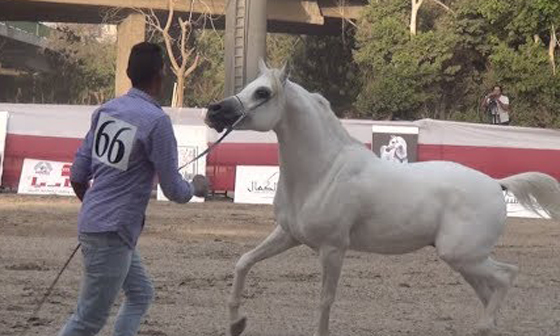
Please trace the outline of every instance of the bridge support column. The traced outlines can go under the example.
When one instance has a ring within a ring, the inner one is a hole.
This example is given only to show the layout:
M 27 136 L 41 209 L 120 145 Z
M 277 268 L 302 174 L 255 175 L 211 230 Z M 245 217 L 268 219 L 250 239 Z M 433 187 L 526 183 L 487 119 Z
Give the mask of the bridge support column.
M 239 92 L 244 86 L 257 77 L 258 73 L 258 62 L 259 58 L 266 59 L 267 10 L 267 0 L 231 0 L 226 10 L 225 66 L 226 77 L 225 84 L 225 95 L 228 96 Z
M 128 78 L 126 72 L 131 49 L 136 44 L 145 41 L 145 19 L 143 15 L 138 13 L 128 15 L 128 17 L 118 24 L 117 31 L 117 54 L 116 67 L 115 90 L 115 95 L 118 96 L 127 92 L 131 86 L 130 80 Z

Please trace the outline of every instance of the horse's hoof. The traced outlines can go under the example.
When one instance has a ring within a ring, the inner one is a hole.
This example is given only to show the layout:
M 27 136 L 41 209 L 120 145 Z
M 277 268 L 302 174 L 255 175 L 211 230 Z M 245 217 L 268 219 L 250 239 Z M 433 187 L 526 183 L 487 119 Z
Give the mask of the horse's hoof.
M 234 322 L 230 324 L 230 336 L 240 336 L 245 329 L 247 320 L 246 317 L 241 317 L 241 318 Z
M 481 323 L 479 322 L 476 327 L 476 333 L 474 333 L 478 336 L 490 336 L 495 334 L 496 330 L 496 325 L 494 321 L 485 321 Z

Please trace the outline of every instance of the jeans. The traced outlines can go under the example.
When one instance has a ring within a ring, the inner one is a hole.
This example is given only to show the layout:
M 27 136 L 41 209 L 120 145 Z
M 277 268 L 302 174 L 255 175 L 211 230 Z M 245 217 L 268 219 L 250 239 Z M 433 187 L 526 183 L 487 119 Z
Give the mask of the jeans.
M 110 310 L 122 288 L 125 294 L 125 300 L 119 310 L 114 329 L 113 336 L 132 336 L 136 335 L 143 317 L 147 311 L 153 299 L 153 286 L 149 277 L 136 250 L 132 250 L 116 233 L 96 233 L 92 234 L 79 234 L 79 240 L 82 244 L 83 264 L 83 280 L 76 310 L 59 334 L 59 336 L 92 336 L 97 334 L 104 326 L 109 316 Z

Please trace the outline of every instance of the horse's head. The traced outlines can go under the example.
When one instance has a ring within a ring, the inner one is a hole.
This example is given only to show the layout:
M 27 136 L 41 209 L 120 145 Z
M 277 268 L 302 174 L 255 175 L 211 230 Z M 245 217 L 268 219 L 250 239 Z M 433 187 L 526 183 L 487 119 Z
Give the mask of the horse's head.
M 391 142 L 395 141 L 396 154 L 399 159 L 405 159 L 407 156 L 407 144 L 403 137 L 397 136 L 392 136 Z
M 217 103 L 209 105 L 206 117 L 206 124 L 210 127 L 220 132 L 227 128 L 232 127 L 240 118 L 244 118 L 238 123 L 237 122 L 235 129 L 240 129 L 260 131 L 269 131 L 273 129 L 281 119 L 284 109 L 284 87 L 287 81 L 288 73 L 285 66 L 281 69 L 269 69 L 262 59 L 259 63 L 260 76 L 249 84 L 238 94 L 227 98 Z

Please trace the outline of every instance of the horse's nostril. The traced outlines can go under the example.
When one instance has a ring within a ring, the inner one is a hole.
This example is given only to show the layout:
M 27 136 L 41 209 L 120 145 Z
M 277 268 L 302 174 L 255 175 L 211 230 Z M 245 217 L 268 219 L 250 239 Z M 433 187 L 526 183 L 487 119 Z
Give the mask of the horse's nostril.
M 215 112 L 219 111 L 222 108 L 220 104 L 212 104 L 210 105 L 209 106 L 209 110 Z

